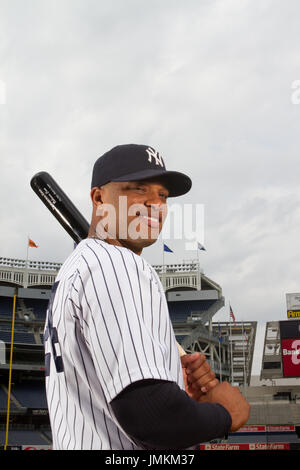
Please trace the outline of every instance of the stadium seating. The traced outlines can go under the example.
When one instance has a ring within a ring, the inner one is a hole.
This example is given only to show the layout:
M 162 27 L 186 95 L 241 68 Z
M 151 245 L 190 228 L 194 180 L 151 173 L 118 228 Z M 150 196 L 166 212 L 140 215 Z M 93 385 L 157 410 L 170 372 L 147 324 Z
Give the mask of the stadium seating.
M 11 331 L 12 323 L 10 322 L 1 322 L 0 325 L 0 330 L 5 331 Z M 14 329 L 15 331 L 24 332 L 28 332 L 28 330 L 26 326 L 22 324 L 17 324 L 15 321 Z
M 31 382 L 18 383 L 14 384 L 12 388 L 12 392 L 14 396 L 23 407 L 30 408 L 43 409 L 47 409 L 47 405 L 44 382 L 39 382 L 41 381 L 35 382 L 31 381 Z
M 11 328 L 12 324 L 11 321 L 13 305 L 13 299 L 8 297 L 1 297 L 0 306 L 0 341 L 11 343 Z M 27 309 L 32 311 L 34 315 L 30 320 L 44 322 L 45 320 L 48 300 L 44 299 L 17 299 L 17 311 L 21 305 Z M 42 342 L 38 342 L 31 330 L 30 332 L 24 318 L 21 325 L 18 312 L 15 317 L 14 336 L 14 344 L 42 344 Z M 42 330 L 43 326 L 39 329 Z
M 6 392 L 2 387 L 0 383 L 0 410 L 5 410 L 7 409 L 8 397 Z M 15 404 L 12 401 L 10 404 L 10 408 L 12 409 L 16 409 L 17 408 Z
M 0 308 L 0 316 L 6 316 L 10 317 L 12 315 L 13 305 L 13 298 L 3 297 L 1 297 Z
M 48 304 L 48 300 L 44 299 L 33 299 L 25 298 L 27 299 L 23 299 L 24 305 L 25 303 L 26 308 L 31 309 L 34 314 L 35 318 L 39 320 L 45 320 L 46 316 L 46 312 Z
M 22 430 L 10 430 L 8 436 L 8 444 L 11 445 L 48 445 L 49 443 L 42 434 L 37 431 L 24 429 Z M 6 431 L 0 429 L 0 442 L 1 444 L 5 442 Z
M 246 443 L 266 443 L 270 442 L 285 443 L 300 443 L 300 441 L 296 431 L 290 431 L 286 432 L 244 432 L 238 433 L 240 432 L 229 434 L 227 443 L 237 443 L 241 444 Z
M 14 331 L 14 343 L 19 344 L 36 344 L 35 340 L 34 335 L 33 333 Z M 10 344 L 11 341 L 11 331 L 6 331 L 0 330 L 0 340 Z
M 31 299 L 25 298 L 27 299 L 17 299 L 17 310 L 20 306 L 21 301 L 27 309 L 32 310 L 36 319 L 40 320 L 44 320 L 46 316 L 46 312 L 48 304 L 48 300 L 44 299 Z M 1 296 L 0 309 L 0 317 L 11 317 L 13 309 L 13 298 L 5 297 Z
M 186 336 L 184 335 L 176 335 L 176 340 L 180 345 L 181 343 Z
M 230 436 L 227 443 L 258 443 L 277 442 L 284 443 L 282 442 L 291 443 L 300 443 L 300 441 L 295 431 L 294 433 L 289 433 L 281 434 L 279 433 L 275 434 L 271 434 L 267 433 L 262 435 L 250 435 L 240 436 L 238 435 L 234 436 Z
M 200 301 L 183 301 L 185 302 L 177 301 L 169 301 L 168 304 L 170 315 L 171 321 L 174 323 L 184 323 L 191 314 L 192 313 L 198 313 L 205 312 L 216 300 L 202 300 Z

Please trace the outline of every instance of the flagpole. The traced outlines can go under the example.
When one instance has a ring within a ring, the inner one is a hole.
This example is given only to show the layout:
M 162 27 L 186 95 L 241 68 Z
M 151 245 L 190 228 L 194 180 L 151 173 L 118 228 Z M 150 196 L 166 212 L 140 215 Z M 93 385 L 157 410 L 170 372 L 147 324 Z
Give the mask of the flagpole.
M 199 270 L 198 279 L 199 290 L 201 290 L 201 285 L 202 283 L 200 265 L 200 260 L 199 251 L 201 250 L 206 251 L 205 247 L 199 242 L 197 240 L 197 252 L 198 266 Z
M 221 352 L 221 337 L 222 337 L 220 329 L 220 322 L 218 326 L 219 338 L 219 365 L 220 379 L 221 384 L 222 382 L 222 369 Z
M 197 244 L 197 250 L 198 266 L 198 282 L 199 290 L 201 290 L 201 275 L 200 266 L 200 262 L 199 249 Z
M 29 249 L 29 242 L 30 238 L 28 234 L 27 241 L 27 249 L 26 260 L 25 271 L 25 275 L 24 288 L 27 288 L 28 286 L 28 265 Z

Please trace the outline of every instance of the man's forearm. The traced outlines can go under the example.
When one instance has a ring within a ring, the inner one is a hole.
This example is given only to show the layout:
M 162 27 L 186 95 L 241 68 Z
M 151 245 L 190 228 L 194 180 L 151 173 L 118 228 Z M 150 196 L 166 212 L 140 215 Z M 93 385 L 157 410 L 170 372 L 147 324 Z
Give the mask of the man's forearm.
M 191 398 L 174 383 L 160 380 L 143 380 L 128 387 L 110 403 L 116 418 L 123 430 L 140 446 L 146 449 L 185 449 L 193 446 L 201 442 L 205 442 L 223 436 L 228 433 L 231 426 L 231 418 L 229 413 L 222 405 L 215 403 L 198 403 Z

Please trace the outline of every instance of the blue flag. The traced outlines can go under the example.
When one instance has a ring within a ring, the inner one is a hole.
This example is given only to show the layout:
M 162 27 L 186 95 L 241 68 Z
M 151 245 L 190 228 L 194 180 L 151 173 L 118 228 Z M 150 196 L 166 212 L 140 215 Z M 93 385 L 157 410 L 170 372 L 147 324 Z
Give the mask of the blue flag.
M 221 344 L 223 341 L 222 332 L 221 334 L 220 323 L 218 326 L 218 339 Z
M 165 252 L 169 252 L 173 253 L 173 252 L 165 243 L 164 246 L 164 250 Z
M 200 243 L 199 241 L 198 243 L 198 249 L 201 250 L 206 251 L 205 247 L 201 244 Z

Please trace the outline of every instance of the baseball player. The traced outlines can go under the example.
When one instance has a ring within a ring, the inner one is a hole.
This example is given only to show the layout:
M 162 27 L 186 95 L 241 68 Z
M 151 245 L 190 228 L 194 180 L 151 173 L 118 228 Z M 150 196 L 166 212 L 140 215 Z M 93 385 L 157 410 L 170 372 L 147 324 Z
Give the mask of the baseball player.
M 48 307 L 44 336 L 45 348 L 46 390 L 54 449 L 59 450 L 85 449 L 120 450 L 161 449 L 188 449 L 199 443 L 223 436 L 245 424 L 249 416 L 249 406 L 238 389 L 226 383 L 219 384 L 204 357 L 197 353 L 180 357 L 169 315 L 165 294 L 157 273 L 141 255 L 143 248 L 155 242 L 161 230 L 166 214 L 167 197 L 178 197 L 191 189 L 191 179 L 182 173 L 166 170 L 162 156 L 150 146 L 130 144 L 117 146 L 100 157 L 94 164 L 90 194 L 93 206 L 92 219 L 88 238 L 82 241 L 63 264 L 54 283 Z

